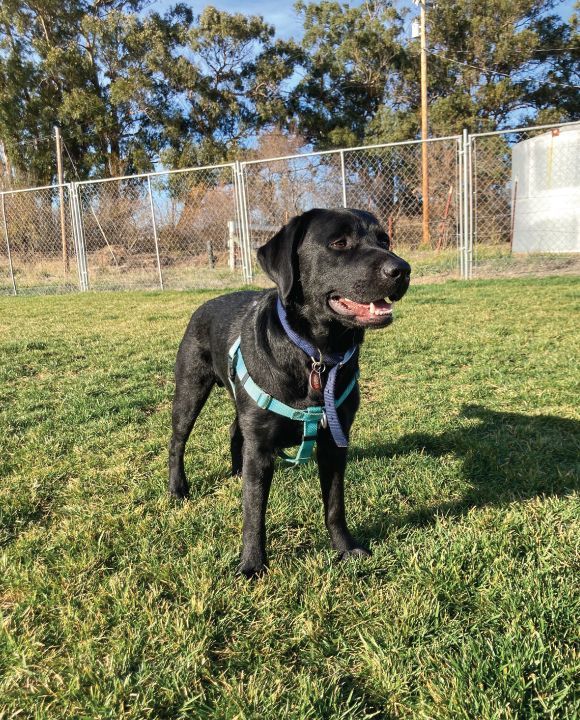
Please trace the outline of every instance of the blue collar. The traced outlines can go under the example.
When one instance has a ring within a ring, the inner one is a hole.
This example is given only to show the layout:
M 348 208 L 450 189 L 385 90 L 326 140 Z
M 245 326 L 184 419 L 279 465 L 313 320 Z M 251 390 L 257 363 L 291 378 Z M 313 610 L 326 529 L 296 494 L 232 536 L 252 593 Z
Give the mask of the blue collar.
M 311 458 L 317 436 L 319 425 L 324 423 L 325 413 L 325 408 L 320 406 L 311 406 L 304 410 L 293 408 L 279 401 L 261 389 L 253 380 L 249 374 L 240 349 L 240 340 L 239 336 L 230 349 L 228 355 L 228 364 L 229 378 L 234 396 L 236 396 L 235 377 L 239 378 L 240 384 L 246 392 L 260 408 L 303 423 L 303 432 L 302 441 L 296 456 L 292 458 L 282 453 L 281 454 L 285 462 L 294 466 L 305 463 Z M 344 402 L 356 385 L 358 377 L 357 371 L 336 403 L 337 408 Z
M 288 321 L 286 311 L 279 297 L 277 297 L 277 308 L 279 319 L 286 334 L 291 341 L 311 358 L 313 366 L 320 363 L 331 366 L 324 392 L 324 407 L 330 431 L 335 443 L 339 447 L 346 447 L 348 443 L 338 418 L 337 409 L 337 403 L 335 397 L 335 387 L 338 370 L 349 361 L 358 349 L 358 345 L 354 345 L 343 354 L 337 353 L 328 353 L 324 355 L 313 345 L 302 337 L 292 329 Z

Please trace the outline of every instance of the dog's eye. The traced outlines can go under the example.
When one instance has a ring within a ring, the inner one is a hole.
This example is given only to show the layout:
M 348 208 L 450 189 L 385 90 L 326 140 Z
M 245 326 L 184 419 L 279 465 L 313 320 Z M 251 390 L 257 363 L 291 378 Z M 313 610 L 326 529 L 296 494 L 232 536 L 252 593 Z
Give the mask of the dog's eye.
M 347 247 L 348 243 L 347 239 L 343 237 L 333 241 L 330 243 L 330 247 L 331 247 L 335 249 L 344 249 Z
M 388 250 L 390 246 L 390 244 L 389 237 L 385 234 L 383 235 L 379 235 L 377 238 L 377 242 L 379 246 Z

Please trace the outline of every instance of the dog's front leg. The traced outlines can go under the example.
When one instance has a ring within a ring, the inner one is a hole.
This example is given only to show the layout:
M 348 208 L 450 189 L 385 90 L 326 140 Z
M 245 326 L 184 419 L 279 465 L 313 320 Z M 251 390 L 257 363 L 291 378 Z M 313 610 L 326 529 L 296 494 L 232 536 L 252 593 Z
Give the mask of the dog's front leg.
M 258 450 L 254 444 L 245 441 L 243 447 L 243 523 L 242 550 L 238 573 L 242 574 L 248 578 L 256 577 L 264 573 L 267 567 L 265 516 L 274 467 L 274 459 L 271 452 L 267 453 Z
M 351 556 L 364 555 L 371 555 L 370 551 L 356 540 L 350 533 L 346 522 L 344 496 L 344 480 L 347 457 L 347 450 L 336 446 L 328 430 L 323 430 L 318 433 L 317 448 L 317 457 L 325 516 L 325 523 L 328 530 L 333 548 L 345 559 Z

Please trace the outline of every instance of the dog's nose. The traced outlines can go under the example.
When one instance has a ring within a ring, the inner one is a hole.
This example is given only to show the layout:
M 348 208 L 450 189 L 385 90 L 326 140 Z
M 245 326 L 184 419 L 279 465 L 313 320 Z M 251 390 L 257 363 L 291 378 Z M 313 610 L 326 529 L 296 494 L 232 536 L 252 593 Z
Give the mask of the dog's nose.
M 395 257 L 391 257 L 383 266 L 382 271 L 384 275 L 395 280 L 403 279 L 407 280 L 410 278 L 411 268 L 409 264 L 401 258 Z

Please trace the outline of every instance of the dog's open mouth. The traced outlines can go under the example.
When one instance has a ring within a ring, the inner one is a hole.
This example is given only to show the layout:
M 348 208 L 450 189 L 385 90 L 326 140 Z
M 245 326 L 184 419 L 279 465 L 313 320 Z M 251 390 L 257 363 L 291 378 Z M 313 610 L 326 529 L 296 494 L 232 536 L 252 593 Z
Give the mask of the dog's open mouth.
M 393 303 L 387 298 L 375 300 L 369 303 L 361 303 L 336 295 L 331 295 L 328 300 L 329 307 L 336 313 L 345 317 L 348 317 L 363 325 L 368 325 L 387 324 L 393 320 Z

